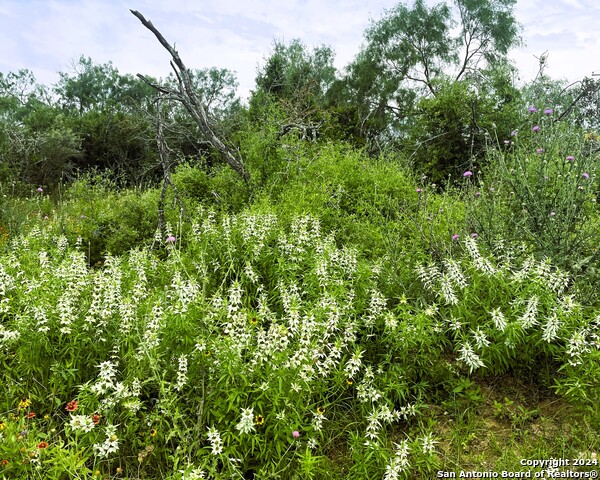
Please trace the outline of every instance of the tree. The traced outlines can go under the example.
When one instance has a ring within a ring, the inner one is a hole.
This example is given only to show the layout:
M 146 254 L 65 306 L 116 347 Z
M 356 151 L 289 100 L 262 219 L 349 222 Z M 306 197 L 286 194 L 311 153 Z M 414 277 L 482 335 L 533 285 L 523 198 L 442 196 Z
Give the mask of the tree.
M 66 125 L 64 117 L 52 103 L 47 89 L 42 85 L 38 84 L 32 72 L 23 69 L 16 72 L 11 72 L 5 75 L 0 74 L 0 146 L 0 177 L 4 180 L 17 180 L 39 185 L 55 183 L 74 170 L 76 160 L 81 157 L 79 137 Z
M 0 72 L 0 117 L 5 121 L 13 121 L 20 122 L 38 108 L 42 108 L 50 103 L 48 91 L 43 85 L 38 84 L 33 73 L 26 69 L 21 69 L 17 72 L 10 72 L 5 75 Z
M 301 137 L 314 139 L 326 120 L 327 94 L 336 79 L 336 70 L 333 64 L 334 53 L 330 47 L 324 46 L 316 47 L 310 50 L 299 40 L 295 39 L 287 45 L 280 42 L 275 42 L 273 50 L 258 73 L 256 80 L 256 90 L 252 92 L 250 103 L 250 115 L 256 120 L 265 120 L 261 118 L 266 112 L 273 113 L 273 105 L 281 114 L 281 118 L 277 119 L 279 136 L 280 137 L 292 131 L 299 133 Z
M 144 108 L 154 99 L 154 92 L 152 88 L 138 78 L 129 74 L 123 75 L 119 74 L 118 69 L 110 62 L 103 64 L 95 64 L 91 58 L 82 55 L 77 62 L 72 64 L 72 73 L 59 72 L 59 80 L 54 90 L 59 97 L 58 101 L 65 109 L 77 111 L 81 115 L 93 109 L 105 110 L 109 109 L 121 111 Z
M 462 41 L 458 43 L 462 51 L 459 55 L 459 70 L 454 79 L 460 80 L 463 76 L 477 71 L 483 67 L 490 66 L 505 60 L 509 50 L 520 43 L 519 32 L 519 26 L 514 16 L 513 10 L 516 0 L 454 0 L 456 8 L 459 12 L 461 31 L 460 36 Z
M 209 68 L 189 70 L 192 85 L 198 97 L 204 104 L 209 114 L 217 120 L 221 120 L 240 106 L 240 102 L 236 92 L 238 85 L 237 79 L 235 73 L 225 68 L 220 68 L 213 67 Z M 177 88 L 178 81 L 172 72 L 166 79 L 165 85 L 171 88 Z
M 55 87 L 55 92 L 59 97 L 59 101 L 64 109 L 73 109 L 82 114 L 94 107 L 104 107 L 115 92 L 117 86 L 118 70 L 109 63 L 102 65 L 95 65 L 90 58 L 82 55 L 77 62 L 72 63 L 73 74 L 59 72 L 59 80 Z
M 257 91 L 264 91 L 280 99 L 290 99 L 303 90 L 307 92 L 312 100 L 316 102 L 321 101 L 335 79 L 336 70 L 333 65 L 334 53 L 330 47 L 326 46 L 314 47 L 311 53 L 299 39 L 294 39 L 287 45 L 280 42 L 275 42 L 273 50 L 262 69 L 259 70 L 256 80 Z
M 513 14 L 513 7 L 516 0 L 453 0 L 453 6 L 441 3 L 429 8 L 423 0 L 416 0 L 411 8 L 403 3 L 386 12 L 382 19 L 372 23 L 365 33 L 366 44 L 348 69 L 344 83 L 345 97 L 354 99 L 356 118 L 364 135 L 376 137 L 389 132 L 390 125 L 394 127 L 396 137 L 408 123 L 419 98 L 436 96 L 440 87 L 448 78 L 456 81 L 468 79 L 476 85 L 481 72 L 487 68 L 505 61 L 508 50 L 519 42 L 518 25 Z

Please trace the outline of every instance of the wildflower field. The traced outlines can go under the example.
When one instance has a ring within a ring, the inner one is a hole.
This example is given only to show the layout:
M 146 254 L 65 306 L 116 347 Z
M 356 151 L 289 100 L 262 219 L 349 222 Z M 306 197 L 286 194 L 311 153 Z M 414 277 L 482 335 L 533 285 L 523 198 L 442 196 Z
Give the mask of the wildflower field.
M 120 73 L 112 62 L 97 64 L 83 54 L 51 87 L 38 83 L 29 69 L 0 73 L 0 480 L 388 480 L 448 478 L 597 478 L 600 443 L 600 79 L 589 77 L 569 84 L 546 76 L 548 52 L 540 55 L 536 79 L 524 84 L 510 55 L 522 42 L 514 0 L 400 1 L 365 28 L 362 45 L 353 60 L 340 70 L 332 47 L 276 40 L 258 70 L 246 101 L 238 96 L 236 72 L 221 67 L 194 68 L 207 58 L 188 58 L 188 39 L 207 39 L 212 29 L 224 48 L 251 42 L 253 53 L 275 28 L 269 5 L 251 4 L 252 16 L 231 15 L 225 2 L 142 2 L 148 16 L 114 2 L 110 8 L 57 0 L 36 5 L 35 14 L 49 18 L 53 40 L 48 48 L 63 48 L 57 33 L 76 32 L 100 47 L 133 65 L 151 65 L 151 48 L 165 49 L 171 61 L 163 79 L 139 72 Z M 355 32 L 361 14 L 328 5 L 336 20 L 310 23 L 326 39 L 338 26 Z M 8 65 L 20 56 L 30 28 L 42 23 L 28 17 L 26 32 L 6 42 Z M 300 24 L 319 3 L 282 2 Z M 19 19 L 28 7 L 12 2 L 4 18 Z M 133 24 L 120 33 L 116 15 L 126 15 Z M 60 51 L 44 57 L 35 44 L 35 60 L 54 61 Z M 232 54 L 247 67 L 246 49 Z
M 552 112 L 530 109 L 531 119 L 509 139 L 490 148 L 487 172 L 465 170 L 458 186 L 442 190 L 387 157 L 366 161 L 363 153 L 346 147 L 297 144 L 299 172 L 245 200 L 243 185 L 234 188 L 243 199 L 224 205 L 189 194 L 205 174 L 191 166 L 181 166 L 172 177 L 189 206 L 185 217 L 172 197 L 167 203 L 167 230 L 155 231 L 157 189 L 118 189 L 101 177 L 84 177 L 55 197 L 39 188 L 22 197 L 3 197 L 3 231 L 0 260 L 0 479 L 190 479 L 207 478 L 358 479 L 435 478 L 452 471 L 545 471 L 543 467 L 523 467 L 523 459 L 580 458 L 580 465 L 569 469 L 585 475 L 596 467 L 600 370 L 600 312 L 595 269 L 598 239 L 597 160 L 582 135 L 561 131 L 551 121 Z

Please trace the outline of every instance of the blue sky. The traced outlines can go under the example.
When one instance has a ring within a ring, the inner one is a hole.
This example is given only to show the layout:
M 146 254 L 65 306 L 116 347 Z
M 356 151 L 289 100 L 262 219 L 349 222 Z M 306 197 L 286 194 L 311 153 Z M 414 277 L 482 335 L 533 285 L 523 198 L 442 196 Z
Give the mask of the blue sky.
M 138 10 L 151 20 L 171 43 L 175 42 L 184 62 L 191 68 L 217 67 L 228 68 L 236 72 L 240 84 L 239 93 L 244 98 L 253 86 L 257 68 L 268 54 L 274 39 L 286 41 L 299 37 L 307 46 L 330 45 L 336 53 L 336 66 L 340 69 L 351 61 L 360 48 L 369 19 L 379 19 L 384 11 L 398 4 L 395 0 L 75 0 L 0 0 L 0 71 L 6 73 L 23 68 L 31 69 L 39 81 L 48 85 L 58 81 L 58 71 L 70 71 L 71 65 L 80 55 L 89 56 L 96 63 L 112 62 L 123 73 L 143 73 L 159 77 L 165 77 L 170 71 L 168 54 L 130 12 L 130 8 Z M 548 74 L 553 77 L 575 81 L 600 70 L 600 2 L 596 0 L 517 0 L 516 18 L 523 26 L 524 47 L 514 50 L 510 55 L 520 69 L 522 81 L 532 80 L 537 71 L 536 57 L 548 50 Z

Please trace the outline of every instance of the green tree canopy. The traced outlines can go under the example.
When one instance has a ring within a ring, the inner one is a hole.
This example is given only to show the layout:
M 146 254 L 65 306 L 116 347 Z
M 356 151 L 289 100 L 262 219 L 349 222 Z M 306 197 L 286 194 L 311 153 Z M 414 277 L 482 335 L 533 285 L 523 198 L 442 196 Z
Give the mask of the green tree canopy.
M 96 64 L 88 57 L 81 56 L 73 66 L 71 73 L 59 72 L 59 80 L 53 91 L 59 96 L 58 101 L 63 108 L 75 110 L 82 114 L 93 109 L 102 109 L 111 108 L 123 110 L 145 106 L 154 99 L 155 93 L 151 87 L 136 77 L 130 74 L 121 75 L 111 62 L 103 64 Z
M 334 53 L 330 47 L 326 46 L 315 47 L 311 52 L 299 39 L 294 39 L 287 45 L 281 42 L 275 42 L 273 49 L 264 66 L 259 70 L 256 80 L 257 92 L 265 92 L 280 99 L 285 98 L 289 99 L 303 92 L 305 97 L 309 97 L 315 101 L 321 100 L 336 77 L 336 70 L 333 65 Z
M 506 61 L 507 50 L 519 43 L 518 26 L 512 10 L 516 0 L 454 0 L 451 5 L 443 2 L 429 8 L 423 0 L 416 0 L 412 6 L 401 3 L 385 13 L 381 19 L 372 23 L 365 33 L 366 43 L 352 64 L 348 67 L 343 89 L 346 97 L 354 99 L 356 120 L 361 124 L 361 130 L 377 134 L 384 132 L 392 123 L 396 129 L 407 123 L 419 98 L 436 95 L 441 85 L 445 85 L 447 79 L 461 80 L 468 78 L 476 79 L 485 69 Z

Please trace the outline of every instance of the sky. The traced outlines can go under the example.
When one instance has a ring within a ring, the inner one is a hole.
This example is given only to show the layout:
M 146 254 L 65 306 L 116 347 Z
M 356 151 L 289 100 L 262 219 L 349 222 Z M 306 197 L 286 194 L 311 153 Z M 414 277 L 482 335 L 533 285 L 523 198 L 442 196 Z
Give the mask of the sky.
M 159 78 L 170 74 L 169 54 L 128 9 L 138 10 L 157 27 L 169 42 L 175 45 L 187 68 L 225 67 L 235 72 L 239 83 L 238 94 L 245 99 L 253 88 L 258 66 L 263 64 L 275 40 L 287 42 L 298 37 L 310 48 L 322 45 L 330 46 L 336 54 L 335 65 L 341 71 L 358 53 L 364 38 L 363 34 L 371 21 L 381 18 L 385 10 L 399 4 L 397 0 L 45 0 L 0 0 L 0 72 L 6 73 L 24 68 L 31 70 L 39 82 L 49 86 L 58 81 L 58 71 L 72 72 L 74 62 L 83 54 L 99 64 L 111 61 L 120 73 L 141 73 Z M 510 52 L 510 57 L 519 69 L 522 83 L 532 80 L 538 71 L 537 57 L 548 51 L 547 72 L 552 78 L 574 82 L 595 72 L 600 73 L 600 0 L 516 0 L 515 15 L 522 28 L 523 46 Z M 436 0 L 427 0 L 427 4 L 435 4 Z

